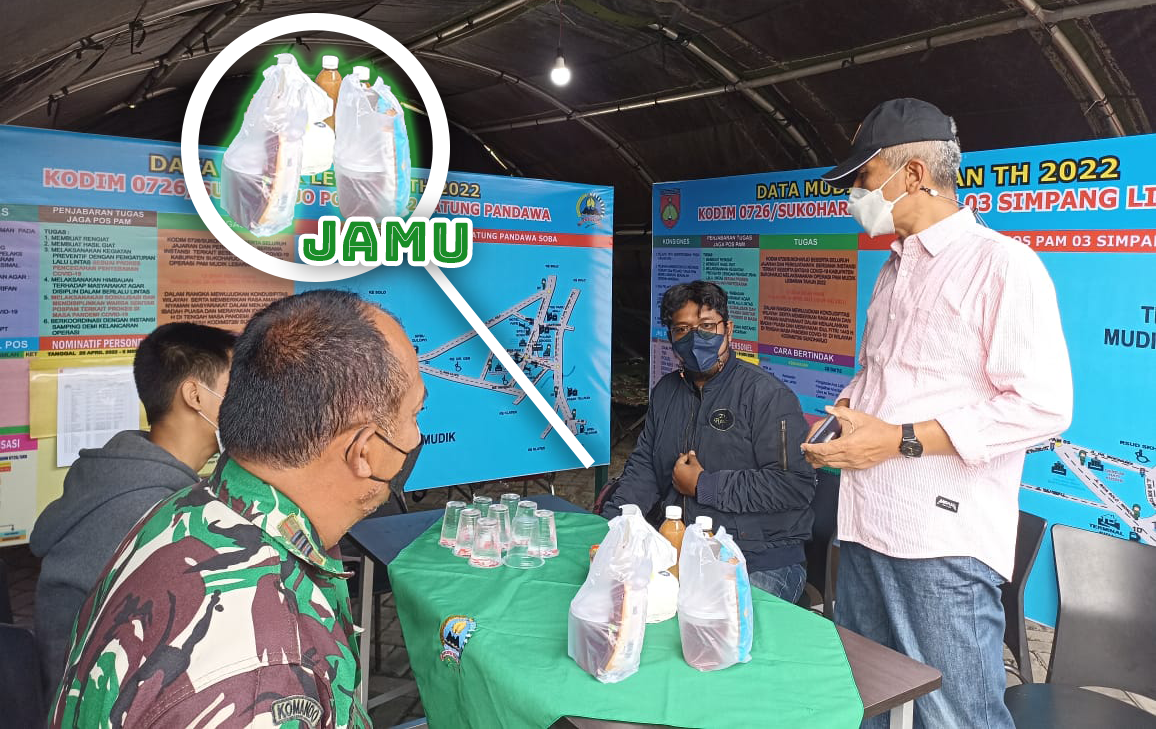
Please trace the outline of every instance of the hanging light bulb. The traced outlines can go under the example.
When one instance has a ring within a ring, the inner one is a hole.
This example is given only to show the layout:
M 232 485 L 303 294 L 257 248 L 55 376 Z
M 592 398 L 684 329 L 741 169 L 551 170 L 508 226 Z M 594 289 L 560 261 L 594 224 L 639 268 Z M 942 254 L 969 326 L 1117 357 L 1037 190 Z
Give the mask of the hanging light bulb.
M 561 0 L 555 0 L 558 12 L 558 34 L 557 53 L 554 65 L 550 72 L 550 78 L 553 84 L 557 86 L 564 86 L 569 83 L 571 76 L 570 70 L 566 67 L 562 47 L 562 30 L 563 18 L 561 4 Z
M 570 70 L 566 67 L 561 47 L 559 47 L 554 66 L 551 70 L 550 75 L 551 81 L 558 86 L 564 86 L 569 83 L 571 76 Z

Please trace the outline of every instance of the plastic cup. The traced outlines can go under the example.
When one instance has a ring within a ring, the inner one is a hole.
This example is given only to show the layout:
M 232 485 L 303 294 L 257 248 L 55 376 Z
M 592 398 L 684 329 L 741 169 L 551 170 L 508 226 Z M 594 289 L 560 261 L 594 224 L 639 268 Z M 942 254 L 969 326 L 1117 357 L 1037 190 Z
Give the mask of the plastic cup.
M 511 520 L 517 513 L 517 508 L 521 499 L 520 495 L 513 493 L 505 493 L 500 496 L 500 503 L 508 507 Z
M 465 506 L 465 502 L 452 500 L 447 502 L 443 519 L 441 534 L 439 542 L 440 546 L 454 548 L 461 513 Z
M 470 557 L 476 531 L 477 522 L 480 517 L 480 511 L 475 508 L 466 508 L 461 511 L 459 521 L 458 529 L 455 539 L 453 554 L 460 557 Z
M 493 504 L 493 500 L 491 497 L 483 495 L 475 495 L 473 498 L 473 507 L 479 510 L 482 518 L 489 516 L 489 507 Z
M 515 518 L 523 516 L 533 516 L 535 511 L 538 510 L 538 506 L 536 502 L 529 500 L 523 500 L 518 503 L 516 512 L 515 513 Z
M 511 527 L 511 517 L 508 507 L 504 504 L 495 504 L 490 507 L 489 516 L 497 520 L 499 533 L 498 536 L 500 545 L 503 550 L 509 548 Z
M 536 540 L 531 543 L 530 550 L 531 554 L 545 558 L 555 557 L 559 554 L 555 524 L 555 516 L 553 511 L 540 509 L 535 511 L 534 516 L 538 523 L 538 527 Z
M 502 565 L 502 551 L 499 539 L 499 524 L 497 519 L 490 517 L 478 519 L 472 551 L 469 560 L 470 566 L 486 569 L 494 568 Z
M 530 554 L 530 544 L 536 540 L 538 521 L 532 516 L 518 516 L 513 521 L 510 546 L 507 552 L 504 562 L 507 566 L 518 569 L 530 569 L 542 566 L 544 558 Z

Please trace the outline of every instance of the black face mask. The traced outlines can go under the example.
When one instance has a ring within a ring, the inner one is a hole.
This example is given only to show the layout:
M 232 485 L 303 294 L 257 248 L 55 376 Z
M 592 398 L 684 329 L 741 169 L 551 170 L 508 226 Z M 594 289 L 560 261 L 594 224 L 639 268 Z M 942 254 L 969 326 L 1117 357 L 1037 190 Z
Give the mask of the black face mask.
M 383 478 L 370 474 L 369 478 L 377 482 L 389 484 L 392 491 L 400 496 L 404 494 L 404 485 L 411 474 L 424 443 L 424 438 L 412 449 L 408 451 L 403 450 L 375 429 L 374 434 L 390 446 L 399 452 L 405 454 L 405 458 L 400 468 L 394 476 L 388 479 Z M 351 443 L 346 452 L 346 458 L 353 444 Z
M 405 453 L 405 458 L 398 472 L 390 479 L 383 479 L 370 475 L 371 479 L 384 483 L 388 483 L 392 491 L 399 496 L 403 496 L 405 484 L 411 474 L 424 443 L 424 437 L 414 448 L 407 452 L 403 451 L 379 433 L 374 433 L 391 446 L 400 452 Z

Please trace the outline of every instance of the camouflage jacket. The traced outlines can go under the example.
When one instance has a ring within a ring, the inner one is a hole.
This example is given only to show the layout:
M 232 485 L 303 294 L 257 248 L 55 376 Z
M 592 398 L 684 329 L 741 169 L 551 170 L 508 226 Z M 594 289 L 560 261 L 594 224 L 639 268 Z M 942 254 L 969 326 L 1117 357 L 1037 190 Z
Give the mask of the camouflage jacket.
M 303 512 L 287 497 L 231 461 L 224 460 L 211 477 L 160 502 L 128 534 L 78 615 L 66 671 L 51 714 L 52 727 L 249 727 L 362 727 L 371 725 L 355 696 L 360 674 L 345 572 L 340 559 L 322 550 L 319 537 Z

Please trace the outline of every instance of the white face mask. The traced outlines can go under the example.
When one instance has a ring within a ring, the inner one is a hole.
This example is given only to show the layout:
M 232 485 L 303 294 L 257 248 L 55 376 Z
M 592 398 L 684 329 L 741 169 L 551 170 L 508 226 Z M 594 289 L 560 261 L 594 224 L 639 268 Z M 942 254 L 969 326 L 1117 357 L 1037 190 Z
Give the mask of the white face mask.
M 215 423 L 210 419 L 201 411 L 197 410 L 197 414 L 214 428 L 214 432 L 218 447 L 218 453 L 223 453 L 224 449 L 221 439 L 218 423 Z M 223 400 L 223 396 L 219 394 L 207 386 L 202 384 L 202 387 L 214 395 Z
M 223 448 L 219 428 L 217 423 L 215 423 L 210 419 L 201 411 L 197 410 L 197 414 L 214 428 L 215 437 L 218 444 L 218 453 L 223 453 Z
M 885 200 L 882 189 L 905 165 L 896 169 L 877 189 L 869 191 L 865 189 L 853 187 L 849 192 L 849 213 L 864 229 L 867 234 L 873 237 L 895 233 L 892 209 L 897 202 L 907 195 L 906 190 L 893 201 Z

